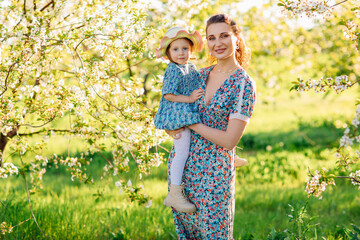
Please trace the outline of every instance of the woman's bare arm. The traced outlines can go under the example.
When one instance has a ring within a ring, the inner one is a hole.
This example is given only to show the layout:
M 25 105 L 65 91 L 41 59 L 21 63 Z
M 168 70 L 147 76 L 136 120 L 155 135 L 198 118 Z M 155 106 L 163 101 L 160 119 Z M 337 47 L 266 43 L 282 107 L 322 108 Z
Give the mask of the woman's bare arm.
M 230 150 L 234 148 L 237 145 L 241 138 L 245 130 L 247 123 L 247 122 L 237 119 L 233 119 L 229 120 L 228 125 L 226 131 L 219 130 L 214 128 L 212 128 L 200 123 L 189 126 L 189 128 L 193 130 L 202 136 L 215 144 Z

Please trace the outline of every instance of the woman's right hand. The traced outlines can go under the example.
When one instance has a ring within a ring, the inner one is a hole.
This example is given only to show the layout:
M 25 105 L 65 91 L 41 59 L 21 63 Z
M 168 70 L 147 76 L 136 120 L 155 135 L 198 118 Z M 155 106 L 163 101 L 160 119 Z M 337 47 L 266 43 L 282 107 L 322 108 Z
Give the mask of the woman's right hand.
M 184 127 L 179 129 L 173 130 L 165 130 L 165 132 L 173 138 L 176 139 L 180 139 L 181 137 L 181 132 L 184 131 Z

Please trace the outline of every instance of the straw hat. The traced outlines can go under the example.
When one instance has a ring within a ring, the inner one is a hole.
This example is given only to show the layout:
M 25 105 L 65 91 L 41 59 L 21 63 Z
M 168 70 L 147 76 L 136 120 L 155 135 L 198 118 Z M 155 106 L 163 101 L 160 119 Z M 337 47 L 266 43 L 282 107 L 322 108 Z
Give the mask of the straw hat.
M 162 57 L 167 58 L 166 54 L 166 50 L 170 43 L 175 40 L 177 39 L 184 38 L 188 38 L 193 43 L 192 50 L 193 52 L 197 52 L 202 50 L 203 42 L 199 32 L 197 31 L 192 32 L 194 33 L 189 33 L 185 28 L 181 27 L 175 27 L 168 30 L 163 37 L 160 42 L 160 47 L 156 49 L 156 57 L 158 58 Z

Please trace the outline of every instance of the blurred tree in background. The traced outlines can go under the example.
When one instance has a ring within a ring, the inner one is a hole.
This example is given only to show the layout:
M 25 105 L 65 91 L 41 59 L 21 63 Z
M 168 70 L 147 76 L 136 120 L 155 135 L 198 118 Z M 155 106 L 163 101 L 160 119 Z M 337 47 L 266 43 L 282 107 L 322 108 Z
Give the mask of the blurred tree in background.
M 332 90 L 338 93 L 345 91 L 354 86 L 357 86 L 360 81 L 359 74 L 359 61 L 360 35 L 359 31 L 360 19 L 360 2 L 356 0 L 347 0 L 336 2 L 330 1 L 284 0 L 280 0 L 278 4 L 289 17 L 301 17 L 306 16 L 320 19 L 319 27 L 323 26 L 327 29 L 332 29 L 332 33 L 328 32 L 319 37 L 325 39 L 326 46 L 319 40 L 314 42 L 320 42 L 317 52 L 313 52 L 310 56 L 317 59 L 317 61 L 312 62 L 309 67 L 313 67 L 319 71 L 319 75 L 312 76 L 310 79 L 305 81 L 301 78 L 293 82 L 293 88 L 299 92 L 313 90 L 317 93 L 324 93 L 328 94 Z M 333 169 L 329 170 L 323 167 L 321 170 L 316 170 L 314 174 L 310 173 L 310 178 L 307 184 L 306 190 L 309 196 L 312 195 L 321 198 L 328 184 L 336 185 L 334 179 L 339 178 L 350 179 L 351 183 L 360 190 L 360 171 L 359 164 L 360 152 L 358 149 L 358 143 L 360 143 L 360 111 L 359 100 L 357 100 L 357 108 L 353 120 L 345 125 L 345 131 L 339 142 L 339 146 L 335 154 L 337 161 L 337 166 Z M 333 36 L 340 33 L 344 34 L 341 41 Z M 313 79 L 317 77 L 320 79 Z

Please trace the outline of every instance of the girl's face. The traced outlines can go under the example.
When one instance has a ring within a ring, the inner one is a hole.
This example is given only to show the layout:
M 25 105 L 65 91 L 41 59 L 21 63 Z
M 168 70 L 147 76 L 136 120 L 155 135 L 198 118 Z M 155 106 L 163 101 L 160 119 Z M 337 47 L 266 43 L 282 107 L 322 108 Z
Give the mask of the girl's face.
M 210 25 L 209 25 L 207 29 L 207 42 L 209 50 L 212 56 L 213 56 L 219 60 L 222 60 L 230 57 L 235 56 L 235 52 L 237 40 L 230 25 L 226 23 L 214 23 Z
M 178 39 L 171 42 L 169 50 L 169 53 L 172 61 L 178 64 L 183 64 L 187 63 L 190 57 L 191 47 L 191 46 L 188 40 L 181 38 L 183 39 Z

